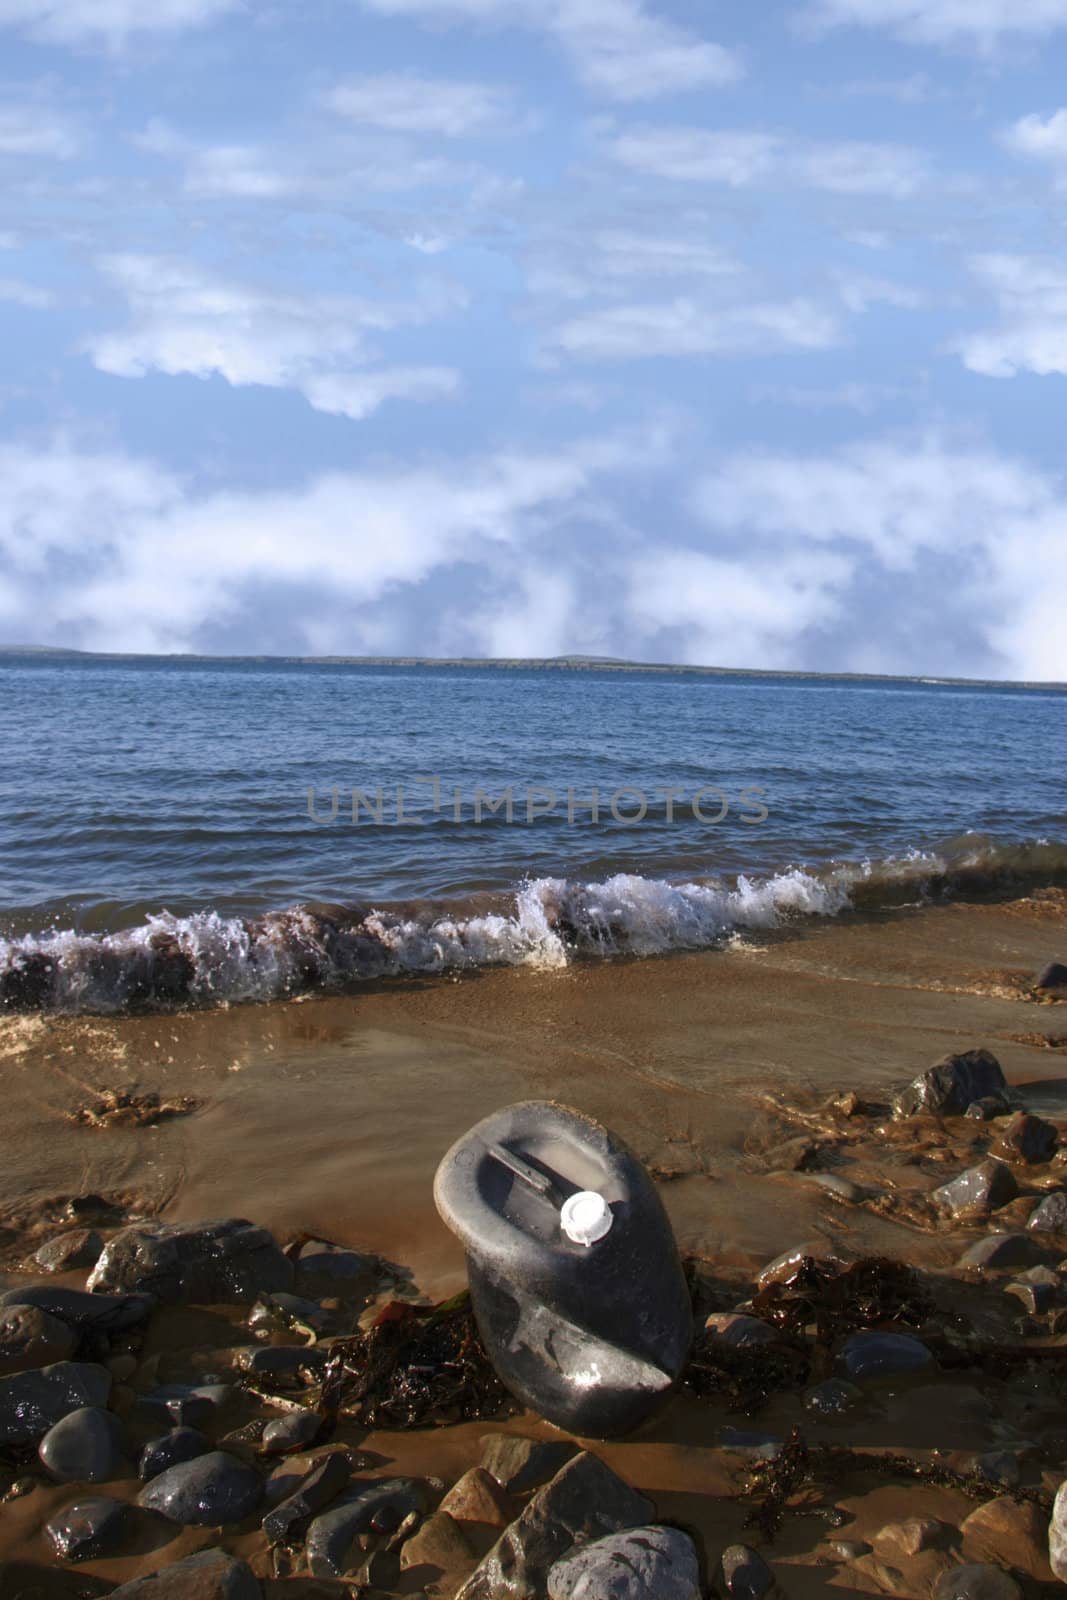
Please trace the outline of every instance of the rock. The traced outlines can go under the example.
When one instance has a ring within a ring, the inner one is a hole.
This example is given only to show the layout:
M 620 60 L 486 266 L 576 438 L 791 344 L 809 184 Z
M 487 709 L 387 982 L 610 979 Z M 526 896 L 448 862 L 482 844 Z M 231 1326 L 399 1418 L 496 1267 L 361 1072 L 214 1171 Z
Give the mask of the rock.
M 1021 1481 L 1021 1470 L 1018 1452 L 1010 1450 L 992 1450 L 977 1455 L 972 1461 L 972 1471 L 979 1476 L 1006 1487 L 1016 1487 Z
M 1060 1190 L 1047 1194 L 1037 1206 L 1028 1219 L 1027 1226 L 1029 1230 L 1040 1231 L 1067 1232 L 1067 1192 Z
M 139 1477 L 145 1481 L 155 1478 L 172 1466 L 195 1459 L 209 1452 L 213 1446 L 205 1435 L 192 1427 L 182 1426 L 146 1443 L 141 1456 L 139 1466 Z
M 210 1424 L 232 1395 L 232 1387 L 228 1385 L 203 1383 L 198 1385 L 174 1384 L 161 1386 L 148 1395 L 138 1395 L 135 1405 L 136 1414 L 143 1418 L 180 1427 L 199 1428 Z
M 372 1552 L 359 1570 L 356 1581 L 360 1592 L 366 1587 L 376 1591 L 392 1591 L 400 1578 L 401 1568 L 401 1559 L 396 1553 L 390 1550 L 379 1548 Z
M 1058 1132 L 1054 1125 L 1037 1116 L 1020 1111 L 1015 1113 L 1000 1134 L 990 1153 L 1002 1159 L 1030 1164 L 1041 1164 L 1051 1160 L 1058 1146 Z
M 34 1257 L 35 1263 L 46 1271 L 55 1273 L 92 1268 L 103 1250 L 103 1239 L 94 1229 L 78 1229 L 63 1233 L 48 1241 L 37 1250 Z
M 58 1559 L 72 1562 L 101 1559 L 115 1552 L 125 1536 L 130 1518 L 130 1509 L 127 1503 L 108 1497 L 96 1497 L 81 1500 L 63 1510 L 45 1525 L 44 1534 Z
M 127 1600 L 262 1600 L 262 1587 L 247 1563 L 219 1549 L 207 1549 L 166 1566 L 155 1573 L 129 1582 L 114 1590 L 110 1600 Z
M 305 1244 L 299 1253 L 296 1265 L 297 1280 L 300 1288 L 315 1294 L 348 1295 L 368 1292 L 375 1286 L 378 1275 L 378 1259 L 323 1241 L 313 1240 Z
M 1054 990 L 1067 986 L 1067 966 L 1057 961 L 1052 961 L 1036 977 L 1034 987 L 1039 989 Z
M 64 1323 L 35 1306 L 11 1305 L 0 1310 L 0 1378 L 65 1361 L 73 1353 L 78 1342 L 77 1334 Z
M 797 1174 L 797 1180 L 822 1189 L 836 1199 L 846 1203 L 855 1204 L 866 1198 L 868 1191 L 861 1186 L 837 1174 L 820 1172 Z
M 424 1491 L 414 1480 L 387 1479 L 366 1485 L 311 1521 L 306 1542 L 306 1556 L 311 1575 L 318 1577 L 343 1577 L 358 1562 L 360 1555 L 355 1544 L 360 1535 L 369 1531 L 376 1520 L 395 1515 L 397 1525 L 410 1511 L 424 1509 Z
M 820 1417 L 835 1417 L 847 1414 L 864 1401 L 863 1392 L 854 1384 L 842 1379 L 830 1378 L 808 1389 L 803 1396 L 803 1403 L 806 1409 Z
M 351 1474 L 351 1460 L 345 1452 L 331 1452 L 318 1459 L 284 1499 L 263 1520 L 263 1531 L 271 1545 L 294 1542 L 305 1524 L 347 1488 Z
M 269 1455 L 282 1454 L 306 1448 L 312 1444 L 321 1430 L 323 1418 L 315 1412 L 308 1410 L 297 1410 L 289 1413 L 268 1423 L 262 1435 L 263 1450 Z
M 510 1497 L 493 1476 L 482 1467 L 473 1467 L 455 1483 L 442 1500 L 439 1509 L 446 1512 L 458 1522 L 475 1522 L 503 1528 L 512 1520 L 514 1512 Z
M 147 1321 L 156 1304 L 151 1297 L 143 1295 L 114 1295 L 88 1292 L 50 1285 L 34 1285 L 0 1292 L 0 1307 L 19 1305 L 32 1305 L 58 1319 L 76 1332 L 90 1330 L 112 1333 L 126 1331 Z
M 982 1505 L 964 1519 L 960 1525 L 964 1556 L 971 1562 L 1000 1562 L 1041 1582 L 1050 1582 L 1052 1576 L 1048 1561 L 1049 1521 L 1034 1504 L 1017 1502 L 1009 1496 L 1001 1496 Z
M 236 1352 L 236 1364 L 241 1371 L 271 1378 L 293 1379 L 304 1369 L 313 1374 L 321 1374 L 327 1364 L 328 1352 L 315 1346 L 295 1345 L 257 1345 L 243 1348 Z
M 994 1270 L 1024 1266 L 1028 1266 L 1039 1258 L 1042 1252 L 1039 1244 L 1025 1233 L 1014 1232 L 989 1235 L 969 1247 L 959 1258 L 956 1266 L 963 1269 Z
M 770 1170 L 800 1172 L 810 1170 L 817 1160 L 820 1152 L 820 1144 L 806 1136 L 802 1135 L 790 1139 L 768 1150 L 765 1159 Z
M 568 1553 L 548 1571 L 548 1600 L 661 1600 L 701 1600 L 699 1564 L 693 1542 L 684 1532 L 668 1527 L 646 1526 L 607 1536 Z
M 544 1588 L 549 1570 L 576 1543 L 585 1543 L 628 1528 L 645 1526 L 655 1514 L 651 1502 L 629 1486 L 596 1457 L 583 1451 L 561 1468 L 549 1482 L 535 1492 L 518 1518 L 503 1534 L 458 1593 L 456 1600 L 503 1600 L 507 1597 L 539 1593 Z
M 138 1504 L 180 1524 L 210 1526 L 241 1522 L 259 1507 L 264 1492 L 260 1474 L 244 1462 L 225 1452 L 214 1450 L 168 1468 L 148 1483 L 138 1497 Z
M 734 1544 L 723 1551 L 716 1575 L 716 1588 L 720 1594 L 734 1600 L 761 1600 L 776 1593 L 778 1588 L 773 1572 L 760 1554 L 745 1544 Z
M 873 1548 L 877 1555 L 884 1560 L 897 1561 L 913 1558 L 926 1550 L 938 1548 L 946 1544 L 951 1531 L 947 1525 L 937 1519 L 915 1517 L 896 1523 L 888 1524 L 872 1537 Z
M 966 1109 L 964 1114 L 967 1118 L 984 1122 L 990 1121 L 1011 1111 L 1011 1104 L 1005 1095 L 992 1095 L 973 1101 Z
M 987 1159 L 934 1191 L 931 1198 L 937 1209 L 956 1218 L 989 1214 L 1014 1199 L 1019 1191 L 1011 1169 L 1003 1162 L 995 1159 Z
M 111 1374 L 103 1367 L 96 1364 L 63 1361 L 38 1370 L 23 1372 L 0 1380 L 0 1444 L 36 1444 L 47 1431 L 71 1412 L 85 1406 L 106 1407 L 112 1388 Z
M 1022 1600 L 1022 1593 L 1014 1578 L 1000 1567 L 988 1564 L 974 1563 L 951 1568 L 940 1577 L 933 1591 L 933 1600 Z
M 557 1473 L 563 1465 L 577 1454 L 579 1448 L 570 1440 L 539 1440 L 511 1434 L 495 1433 L 481 1437 L 482 1451 L 480 1464 L 508 1493 L 519 1494 L 545 1483 Z
M 988 1050 L 979 1049 L 946 1056 L 918 1076 L 893 1099 L 893 1113 L 897 1118 L 926 1113 L 939 1116 L 963 1115 L 974 1101 L 1006 1091 L 1007 1084 L 997 1059 Z
M 862 1332 L 851 1335 L 840 1354 L 841 1363 L 848 1378 L 855 1380 L 901 1376 L 930 1370 L 936 1365 L 932 1353 L 922 1342 L 910 1335 L 878 1332 Z
M 81 1407 L 70 1413 L 48 1430 L 37 1447 L 40 1460 L 54 1479 L 63 1482 L 105 1482 L 120 1475 L 124 1442 L 124 1431 L 118 1418 L 111 1412 L 99 1407 Z
M 1063 1284 L 1062 1278 L 1047 1267 L 1039 1266 L 1033 1268 L 1005 1286 L 1005 1291 L 1019 1300 L 1029 1315 L 1038 1316 L 1051 1309 L 1060 1294 Z
M 853 1562 L 871 1552 L 871 1545 L 864 1541 L 858 1540 L 831 1539 L 827 1543 L 828 1552 L 841 1562 Z
M 0 1595 L 15 1600 L 99 1600 L 113 1593 L 113 1584 L 107 1580 L 94 1577 L 83 1571 L 75 1573 L 51 1565 L 45 1566 L 32 1562 L 0 1560 Z
M 413 1535 L 404 1542 L 400 1554 L 400 1568 L 406 1570 L 415 1566 L 428 1565 L 436 1567 L 447 1573 L 454 1572 L 457 1567 L 468 1567 L 473 1564 L 474 1550 L 459 1524 L 446 1512 L 438 1511 L 427 1518 Z
M 738 1313 L 712 1313 L 705 1321 L 705 1331 L 731 1348 L 742 1348 L 764 1345 L 775 1342 L 780 1338 L 778 1331 L 770 1324 L 758 1318 Z
M 294 1270 L 268 1231 L 247 1221 L 234 1218 L 197 1223 L 141 1223 L 123 1229 L 108 1242 L 87 1283 L 90 1291 L 133 1291 L 150 1294 L 161 1302 L 228 1303 L 254 1299 L 258 1293 L 292 1289 Z
M 1067 1479 L 1060 1484 L 1055 1496 L 1048 1537 L 1049 1559 L 1051 1567 L 1056 1577 L 1067 1583 Z
M 785 1251 L 768 1263 L 760 1272 L 757 1279 L 758 1288 L 763 1289 L 773 1284 L 783 1282 L 792 1277 L 807 1258 L 837 1266 L 849 1265 L 847 1259 L 830 1248 L 825 1239 L 817 1239 L 804 1244 L 796 1245 Z

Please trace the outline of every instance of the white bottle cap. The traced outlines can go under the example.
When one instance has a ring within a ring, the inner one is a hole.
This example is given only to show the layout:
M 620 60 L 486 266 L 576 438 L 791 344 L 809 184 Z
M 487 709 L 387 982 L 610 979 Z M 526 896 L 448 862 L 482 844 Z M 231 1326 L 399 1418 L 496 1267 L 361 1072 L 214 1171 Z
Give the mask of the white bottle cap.
M 562 1230 L 571 1241 L 588 1246 L 602 1238 L 611 1230 L 613 1219 L 609 1205 L 600 1194 L 594 1191 L 580 1191 L 568 1197 L 561 1209 L 560 1218 Z

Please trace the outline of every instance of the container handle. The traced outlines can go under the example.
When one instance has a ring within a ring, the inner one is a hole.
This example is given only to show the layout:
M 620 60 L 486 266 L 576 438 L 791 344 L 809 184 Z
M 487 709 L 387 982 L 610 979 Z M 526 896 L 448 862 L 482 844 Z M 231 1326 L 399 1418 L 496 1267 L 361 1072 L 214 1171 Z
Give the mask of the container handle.
M 562 1207 L 565 1198 L 551 1178 L 502 1144 L 494 1143 L 487 1146 L 487 1153 L 516 1177 L 558 1210 Z

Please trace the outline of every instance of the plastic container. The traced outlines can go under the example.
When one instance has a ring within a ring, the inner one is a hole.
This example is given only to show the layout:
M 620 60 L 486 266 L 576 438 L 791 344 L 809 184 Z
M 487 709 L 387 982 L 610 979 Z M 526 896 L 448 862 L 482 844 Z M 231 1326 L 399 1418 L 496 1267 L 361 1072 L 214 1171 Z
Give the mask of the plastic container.
M 691 1303 L 671 1227 L 650 1176 L 623 1143 L 593 1119 L 555 1103 L 526 1102 L 499 1111 L 478 1124 L 452 1147 L 438 1168 L 433 1195 L 443 1220 L 465 1245 L 473 1310 L 485 1348 L 503 1382 L 522 1404 L 559 1427 L 584 1437 L 608 1438 L 632 1431 L 662 1403 L 686 1365 L 692 1334 Z

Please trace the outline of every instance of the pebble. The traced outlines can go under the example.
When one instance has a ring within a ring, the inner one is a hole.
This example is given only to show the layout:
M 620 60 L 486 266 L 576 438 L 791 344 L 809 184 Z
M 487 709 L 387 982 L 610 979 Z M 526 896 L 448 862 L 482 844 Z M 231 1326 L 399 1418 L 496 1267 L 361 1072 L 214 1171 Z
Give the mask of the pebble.
M 231 1454 L 215 1450 L 170 1467 L 147 1484 L 138 1497 L 139 1504 L 183 1525 L 216 1525 L 241 1522 L 258 1508 L 263 1496 L 263 1483 L 257 1471 Z
M 1028 1314 L 1032 1316 L 1039 1316 L 1050 1310 L 1058 1294 L 1060 1286 L 1055 1274 L 1050 1273 L 1049 1277 L 1052 1281 L 1022 1277 L 1006 1285 L 1005 1292 L 1019 1300 Z M 1047 1270 L 1038 1268 L 1037 1271 Z
M 48 1241 L 37 1250 L 34 1256 L 35 1263 L 46 1271 L 56 1273 L 90 1268 L 95 1265 L 103 1249 L 103 1239 L 94 1229 L 76 1229 L 61 1234 Z
M 1056 1577 L 1067 1583 L 1067 1479 L 1059 1487 L 1055 1496 L 1048 1538 L 1050 1565 Z
M 720 1560 L 717 1578 L 720 1592 L 732 1600 L 762 1600 L 776 1591 L 777 1585 L 772 1569 L 758 1552 L 744 1544 L 735 1544 L 724 1550 Z
M 115 1551 L 124 1538 L 130 1516 L 130 1508 L 126 1502 L 107 1497 L 94 1497 L 81 1500 L 63 1510 L 45 1525 L 44 1534 L 58 1559 L 74 1562 L 103 1558 Z
M 324 1419 L 317 1413 L 309 1410 L 296 1410 L 269 1422 L 263 1431 L 262 1442 L 265 1453 L 269 1455 L 282 1454 L 303 1449 L 311 1445 L 321 1430 Z
M 124 1446 L 124 1429 L 115 1414 L 101 1407 L 91 1406 L 74 1410 L 48 1430 L 39 1443 L 38 1456 L 53 1478 L 62 1482 L 103 1482 L 119 1476 Z
M 1017 1502 L 1009 1496 L 1001 1496 L 980 1506 L 960 1523 L 964 1556 L 971 1561 L 1000 1561 L 1042 1583 L 1052 1580 L 1048 1557 L 1049 1520 L 1034 1504 Z
M 1018 1187 L 1010 1168 L 1006 1163 L 990 1158 L 969 1169 L 933 1192 L 931 1199 L 937 1209 L 954 1217 L 984 1215 L 995 1211 L 1017 1197 Z
M 455 1483 L 442 1500 L 439 1509 L 446 1512 L 459 1522 L 474 1522 L 503 1528 L 511 1521 L 514 1513 L 510 1497 L 493 1476 L 482 1467 L 473 1467 Z
M 853 1562 L 870 1553 L 872 1548 L 870 1544 L 864 1541 L 847 1539 L 832 1539 L 827 1542 L 827 1551 L 837 1559 L 844 1562 Z
M 866 1198 L 868 1191 L 861 1186 L 837 1174 L 816 1172 L 797 1174 L 797 1180 L 822 1189 L 836 1199 L 846 1203 L 855 1204 Z
M 847 1260 L 828 1245 L 826 1239 L 818 1239 L 789 1248 L 769 1262 L 760 1272 L 757 1279 L 757 1285 L 761 1289 L 786 1280 L 793 1276 L 806 1257 L 843 1266 L 848 1264 Z
M 1022 1592 L 1013 1577 L 1000 1567 L 982 1563 L 973 1563 L 951 1568 L 940 1577 L 933 1591 L 933 1600 L 1022 1600 Z
M 243 1372 L 271 1378 L 295 1378 L 303 1368 L 314 1374 L 322 1373 L 328 1361 L 328 1352 L 316 1346 L 294 1345 L 257 1345 L 241 1348 L 235 1354 L 235 1365 Z
M 306 1558 L 311 1575 L 318 1577 L 340 1578 L 350 1571 L 358 1556 L 357 1541 L 361 1534 L 368 1532 L 381 1511 L 395 1512 L 397 1523 L 412 1510 L 422 1510 L 425 1498 L 420 1485 L 408 1479 L 387 1479 L 363 1487 L 314 1519 L 308 1531 L 306 1543 Z
M 459 1524 L 446 1512 L 440 1510 L 425 1519 L 417 1530 L 403 1545 L 400 1552 L 400 1568 L 406 1570 L 414 1566 L 429 1565 L 437 1567 L 446 1572 L 452 1572 L 458 1567 L 471 1565 L 475 1552 Z
M 918 1076 L 893 1099 L 893 1113 L 896 1118 L 922 1114 L 941 1116 L 962 1116 L 974 1101 L 1007 1091 L 1007 1083 L 998 1061 L 987 1049 L 977 1049 L 946 1056 Z
M 1052 961 L 1038 974 L 1035 980 L 1035 987 L 1042 989 L 1054 989 L 1067 986 L 1067 966 L 1057 961 Z
M 705 1330 L 731 1348 L 743 1348 L 766 1345 L 777 1341 L 780 1335 L 772 1325 L 758 1318 L 739 1313 L 713 1313 L 706 1318 Z
M 219 1549 L 207 1549 L 168 1565 L 157 1572 L 131 1581 L 112 1591 L 110 1600 L 262 1600 L 262 1587 L 247 1563 Z
M 0 1376 L 8 1376 L 61 1362 L 73 1354 L 78 1341 L 77 1334 L 57 1318 L 35 1306 L 11 1305 L 0 1310 Z
M 1036 1260 L 1042 1251 L 1040 1245 L 1025 1233 L 1008 1232 L 989 1235 L 973 1244 L 958 1258 L 957 1267 L 963 1269 L 991 1270 L 1028 1266 Z
M 577 1454 L 578 1447 L 568 1440 L 539 1440 L 511 1434 L 496 1433 L 481 1437 L 482 1451 L 480 1464 L 508 1493 L 519 1494 L 544 1484 Z
M 198 1385 L 174 1384 L 161 1386 L 149 1394 L 136 1397 L 136 1411 L 139 1416 L 163 1423 L 196 1428 L 209 1424 L 232 1395 L 232 1385 L 202 1383 Z
M 109 1240 L 87 1282 L 92 1292 L 141 1292 L 167 1303 L 186 1302 L 208 1305 L 252 1300 L 260 1293 L 292 1289 L 295 1269 L 267 1230 L 242 1219 L 233 1218 L 195 1223 L 140 1223 L 123 1229 Z
M 345 1451 L 335 1451 L 319 1457 L 304 1475 L 298 1479 L 287 1496 L 267 1514 L 261 1524 L 270 1545 L 291 1543 L 297 1529 L 337 1498 L 348 1486 L 351 1474 L 351 1459 Z
M 648 1600 L 701 1600 L 699 1564 L 693 1541 L 681 1530 L 650 1525 L 607 1536 L 568 1554 L 549 1569 L 547 1585 L 549 1600 Z
M 115 1295 L 104 1293 L 93 1293 L 57 1286 L 43 1284 L 22 1287 L 0 1292 L 0 1308 L 21 1304 L 36 1306 L 77 1332 L 88 1329 L 112 1333 L 127 1331 L 147 1321 L 155 1306 L 154 1300 L 148 1295 Z
M 379 1549 L 372 1552 L 359 1570 L 356 1581 L 360 1591 L 368 1587 L 376 1591 L 391 1591 L 399 1580 L 402 1564 L 400 1556 L 395 1552 L 384 1549 Z
M 1007 1160 L 1021 1161 L 1026 1164 L 1041 1164 L 1051 1160 L 1058 1146 L 1058 1132 L 1055 1126 L 1039 1117 L 1020 1111 L 1015 1113 L 1001 1131 L 992 1153 Z
M 804 1393 L 803 1402 L 805 1408 L 820 1417 L 833 1417 L 845 1414 L 863 1402 L 864 1398 L 862 1390 L 847 1380 L 831 1378 L 811 1387 Z
M 298 1255 L 296 1266 L 298 1282 L 302 1289 L 343 1295 L 367 1291 L 374 1286 L 378 1273 L 378 1264 L 375 1258 L 324 1241 L 314 1240 L 305 1244 Z
M 155 1478 L 172 1466 L 195 1459 L 209 1452 L 213 1446 L 205 1435 L 192 1427 L 180 1426 L 146 1444 L 142 1453 L 139 1466 L 139 1477 L 145 1481 Z
M 112 1386 L 111 1374 L 102 1365 L 64 1361 L 37 1370 L 20 1373 L 0 1380 L 0 1444 L 36 1444 L 47 1431 L 71 1412 L 85 1406 L 107 1406 Z
M 964 1114 L 968 1118 L 984 1122 L 990 1121 L 1003 1115 L 1011 1110 L 1010 1104 L 1005 1096 L 997 1095 L 983 1097 L 972 1102 L 967 1108 Z
M 933 1355 L 923 1343 L 910 1335 L 876 1332 L 865 1332 L 852 1335 L 843 1348 L 840 1359 L 847 1376 L 854 1380 L 891 1377 L 931 1370 L 935 1364 Z
M 1036 1207 L 1030 1216 L 1027 1223 L 1028 1229 L 1038 1231 L 1067 1232 L 1067 1192 L 1060 1190 L 1047 1194 Z

